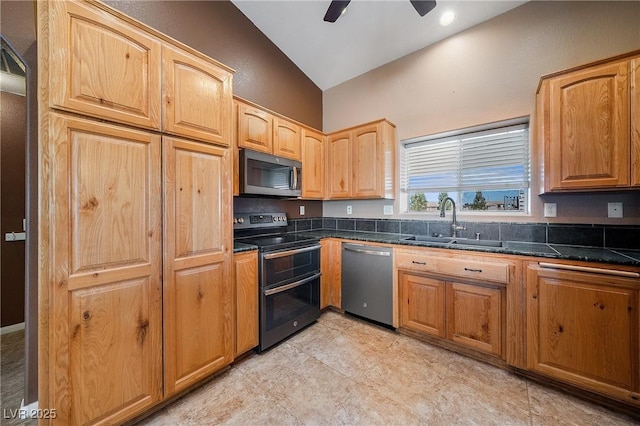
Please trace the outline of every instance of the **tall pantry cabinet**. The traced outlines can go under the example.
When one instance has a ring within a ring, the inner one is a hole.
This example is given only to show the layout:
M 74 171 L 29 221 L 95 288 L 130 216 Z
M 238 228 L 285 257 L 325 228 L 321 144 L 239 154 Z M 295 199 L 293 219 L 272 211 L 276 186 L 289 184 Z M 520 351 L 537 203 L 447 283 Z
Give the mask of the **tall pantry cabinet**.
M 232 70 L 96 1 L 37 1 L 39 33 L 40 212 L 39 355 L 39 407 L 56 410 L 55 424 L 118 424 L 133 418 L 161 401 L 230 363 L 233 358 L 233 307 L 231 275 L 232 246 L 231 215 L 231 94 Z

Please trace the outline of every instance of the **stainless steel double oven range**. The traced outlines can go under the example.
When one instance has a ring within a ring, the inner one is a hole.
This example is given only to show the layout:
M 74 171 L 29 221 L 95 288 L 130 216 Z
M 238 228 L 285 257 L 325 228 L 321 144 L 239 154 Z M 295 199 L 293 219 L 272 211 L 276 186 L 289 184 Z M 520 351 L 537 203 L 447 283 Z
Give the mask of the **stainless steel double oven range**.
M 317 239 L 286 233 L 287 218 L 285 213 L 250 213 L 246 214 L 234 214 L 234 235 L 236 241 L 258 246 L 259 262 L 259 341 L 258 352 L 265 350 L 317 320 L 320 314 L 320 245 Z

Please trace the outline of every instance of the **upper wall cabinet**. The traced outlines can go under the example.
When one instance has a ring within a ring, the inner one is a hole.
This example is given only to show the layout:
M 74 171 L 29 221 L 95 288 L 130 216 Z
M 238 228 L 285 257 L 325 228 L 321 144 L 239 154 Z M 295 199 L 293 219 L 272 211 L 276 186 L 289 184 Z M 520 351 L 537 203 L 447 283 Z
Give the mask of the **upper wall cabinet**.
M 254 105 L 236 100 L 237 108 L 237 123 L 238 147 L 267 153 L 291 159 L 301 162 L 301 128 L 293 122 L 277 116 Z
M 325 172 L 326 168 L 325 155 L 325 136 L 319 132 L 306 129 L 302 129 L 302 161 L 303 165 L 302 172 L 302 198 L 309 199 L 323 199 L 325 196 Z
M 163 89 L 162 93 L 163 99 L 163 131 L 174 134 L 220 145 L 230 145 L 232 135 L 232 73 L 212 61 L 207 60 L 171 46 L 163 46 L 162 55 Z
M 259 152 L 272 153 L 273 149 L 273 117 L 265 111 L 247 104 L 241 102 L 235 101 L 237 108 L 237 135 L 238 147 L 251 149 Z
M 328 165 L 328 199 L 358 199 L 393 198 L 395 182 L 395 152 L 396 148 L 395 125 L 386 120 L 380 120 L 349 129 L 330 134 L 327 138 Z
M 640 185 L 638 166 L 639 145 L 638 104 L 638 51 L 633 55 L 592 66 L 543 78 L 537 98 L 538 124 L 544 155 L 544 192 L 608 189 L 622 189 Z
M 51 3 L 49 56 L 51 71 L 49 75 L 50 107 L 57 108 L 151 129 L 160 129 L 161 81 L 161 46 L 160 41 L 137 28 L 100 9 L 81 3 L 63 1 Z
M 156 130 L 220 145 L 229 145 L 232 137 L 232 71 L 213 60 L 170 45 L 170 43 L 119 17 L 95 6 L 79 2 L 60 1 L 51 3 L 50 41 L 49 106 L 107 120 Z

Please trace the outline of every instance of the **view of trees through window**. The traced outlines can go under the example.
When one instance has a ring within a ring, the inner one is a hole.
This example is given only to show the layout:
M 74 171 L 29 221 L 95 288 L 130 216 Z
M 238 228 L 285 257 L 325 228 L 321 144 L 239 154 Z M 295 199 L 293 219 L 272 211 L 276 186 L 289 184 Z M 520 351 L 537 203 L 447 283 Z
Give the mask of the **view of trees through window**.
M 409 211 L 416 212 L 427 212 L 440 211 L 442 200 L 449 196 L 455 200 L 457 209 L 465 211 L 522 211 L 524 207 L 524 191 L 520 190 L 486 190 L 484 191 L 442 192 L 437 193 L 433 192 L 418 192 L 409 194 Z M 447 201 L 446 211 L 451 209 L 451 203 Z

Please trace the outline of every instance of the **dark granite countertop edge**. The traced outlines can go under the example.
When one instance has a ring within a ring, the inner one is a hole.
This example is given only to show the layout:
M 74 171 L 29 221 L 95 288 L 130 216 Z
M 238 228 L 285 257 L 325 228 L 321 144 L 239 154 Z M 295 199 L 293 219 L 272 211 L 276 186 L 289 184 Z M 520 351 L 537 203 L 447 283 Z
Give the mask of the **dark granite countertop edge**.
M 417 241 L 407 241 L 402 239 L 411 236 L 404 234 L 397 234 L 357 231 L 347 231 L 328 229 L 303 231 L 297 233 L 319 238 L 338 238 L 387 244 L 404 245 L 410 247 L 424 247 L 492 253 L 497 253 L 556 259 L 574 260 L 633 266 L 640 267 L 640 252 L 626 249 L 621 250 L 606 248 L 540 243 L 533 243 L 517 241 L 505 241 L 503 247 L 492 247 L 457 245 Z
M 258 247 L 255 245 L 237 242 L 234 241 L 234 245 L 233 254 L 238 253 L 255 250 L 258 250 Z

